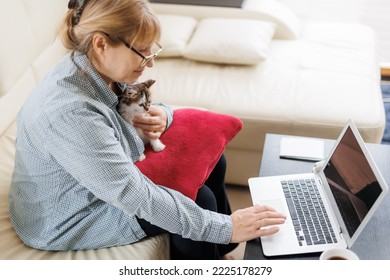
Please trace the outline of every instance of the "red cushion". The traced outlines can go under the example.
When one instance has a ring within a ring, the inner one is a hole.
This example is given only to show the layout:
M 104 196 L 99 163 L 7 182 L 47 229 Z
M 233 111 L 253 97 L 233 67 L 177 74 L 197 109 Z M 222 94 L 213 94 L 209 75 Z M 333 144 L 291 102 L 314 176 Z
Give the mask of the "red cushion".
M 215 166 L 222 154 L 227 144 L 242 128 L 242 121 L 236 117 L 212 112 L 195 109 L 176 109 L 174 113 L 173 121 L 169 129 L 162 135 L 160 139 L 167 147 L 161 152 L 155 152 L 151 150 L 150 146 L 147 146 L 145 151 L 146 159 L 136 164 L 140 171 L 155 183 L 179 191 L 192 199 L 196 198 L 198 189 L 202 186 Z

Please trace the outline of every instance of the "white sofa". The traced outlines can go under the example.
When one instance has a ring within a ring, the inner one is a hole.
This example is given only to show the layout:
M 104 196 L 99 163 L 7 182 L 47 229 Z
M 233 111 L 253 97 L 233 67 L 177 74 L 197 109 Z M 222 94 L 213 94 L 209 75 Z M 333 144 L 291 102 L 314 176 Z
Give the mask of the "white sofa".
M 192 17 L 199 21 L 206 18 L 246 18 L 276 23 L 276 32 L 269 46 L 265 60 L 253 65 L 233 65 L 198 62 L 184 57 L 159 58 L 153 67 L 145 77 L 154 77 L 157 81 L 153 87 L 156 98 L 166 103 L 179 106 L 197 106 L 210 110 L 235 115 L 243 120 L 243 129 L 227 147 L 226 152 L 228 163 L 227 182 L 247 186 L 247 178 L 258 175 L 265 133 L 276 133 L 336 139 L 347 119 L 353 119 L 366 142 L 378 143 L 384 134 L 385 118 L 380 89 L 380 70 L 376 52 L 376 33 L 368 27 L 359 24 L 324 22 L 302 22 L 285 6 L 274 0 L 245 0 L 242 9 L 231 8 L 165 4 L 154 4 L 154 10 L 160 15 L 178 15 Z
M 178 15 L 194 18 L 197 24 L 203 17 L 246 18 L 272 22 L 276 25 L 276 31 L 265 54 L 267 59 L 248 66 L 200 62 L 180 56 L 158 58 L 153 69 L 145 73 L 145 78 L 152 77 L 158 80 L 153 87 L 155 99 L 175 106 L 199 107 L 240 117 L 244 124 L 243 130 L 226 148 L 228 163 L 227 183 L 246 185 L 248 178 L 258 174 L 264 137 L 266 132 L 335 138 L 348 118 L 353 119 L 367 142 L 379 142 L 383 134 L 385 120 L 379 85 L 379 68 L 376 60 L 374 31 L 365 26 L 352 24 L 330 23 L 312 23 L 302 25 L 292 13 L 274 0 L 246 0 L 242 9 L 161 4 L 153 4 L 153 9 L 160 15 Z M 169 244 L 167 236 L 156 237 L 134 245 L 98 250 L 59 252 L 46 252 L 28 248 L 18 238 L 8 217 L 7 197 L 13 168 L 14 148 L 16 129 L 14 118 L 31 90 L 53 64 L 66 54 L 60 43 L 53 40 L 57 24 L 67 9 L 67 0 L 14 0 L 7 2 L 6 7 L 0 10 L 2 42 L 0 50 L 0 259 L 169 259 Z

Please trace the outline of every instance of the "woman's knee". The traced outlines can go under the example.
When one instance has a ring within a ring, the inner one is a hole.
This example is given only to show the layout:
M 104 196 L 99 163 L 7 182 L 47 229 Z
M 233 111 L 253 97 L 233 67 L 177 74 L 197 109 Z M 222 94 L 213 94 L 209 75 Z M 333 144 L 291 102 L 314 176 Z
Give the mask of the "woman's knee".
M 225 174 L 227 165 L 225 156 L 223 155 L 225 154 L 222 154 L 214 169 L 213 168 L 213 172 L 215 172 L 219 174 L 223 174 L 223 175 Z
M 203 209 L 207 209 L 213 211 L 217 211 L 217 202 L 214 194 L 210 189 L 210 188 L 205 185 L 203 185 L 198 191 L 197 196 L 195 200 L 196 204 L 203 208 Z

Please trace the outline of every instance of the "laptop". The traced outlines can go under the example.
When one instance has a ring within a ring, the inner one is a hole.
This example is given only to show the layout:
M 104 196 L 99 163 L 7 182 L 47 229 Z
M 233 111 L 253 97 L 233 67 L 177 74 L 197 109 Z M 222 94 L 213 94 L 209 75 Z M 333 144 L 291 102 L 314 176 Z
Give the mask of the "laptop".
M 263 204 L 268 205 L 287 216 L 285 224 L 279 226 L 279 232 L 269 236 L 261 237 L 261 245 L 265 256 L 273 256 L 321 252 L 330 248 L 350 248 L 361 233 L 383 200 L 388 190 L 386 183 L 372 158 L 352 120 L 348 120 L 345 126 L 327 157 L 321 162 L 317 163 L 312 173 L 250 178 L 248 181 L 253 204 Z

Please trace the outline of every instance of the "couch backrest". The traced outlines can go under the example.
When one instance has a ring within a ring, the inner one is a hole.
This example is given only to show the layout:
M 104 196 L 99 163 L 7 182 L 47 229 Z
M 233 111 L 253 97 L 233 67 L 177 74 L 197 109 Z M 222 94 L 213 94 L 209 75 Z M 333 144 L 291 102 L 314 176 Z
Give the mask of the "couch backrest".
M 54 40 L 57 28 L 67 9 L 67 0 L 13 0 L 7 2 L 0 10 L 0 32 L 2 40 L 0 47 L 0 166 L 0 196 L 6 195 L 10 184 L 14 161 L 14 144 L 16 132 L 15 118 L 23 103 L 34 86 L 42 77 L 66 52 L 59 41 Z
M 8 92 L 21 77 L 33 62 L 41 53 L 46 48 L 54 41 L 54 36 L 59 23 L 67 9 L 67 0 L 13 0 L 8 2 L 0 10 L 0 25 L 2 41 L 0 48 L 0 96 Z
M 2 43 L 0 46 L 0 109 L 1 113 L 0 124 L 0 135 L 8 128 L 26 98 L 28 94 L 36 83 L 60 57 L 65 54 L 65 50 L 59 43 L 54 40 L 56 31 L 59 23 L 65 14 L 68 0 L 13 0 L 7 2 L 0 10 L 0 32 L 2 39 Z
M 213 6 L 175 5 L 177 4 L 163 4 L 153 3 L 152 6 L 153 10 L 158 14 L 165 14 L 189 16 L 199 19 L 215 17 L 224 18 L 242 18 L 273 22 L 276 26 L 275 39 L 293 40 L 299 37 L 301 30 L 301 23 L 297 16 L 283 4 L 274 0 L 245 0 L 242 8 L 229 8 Z

